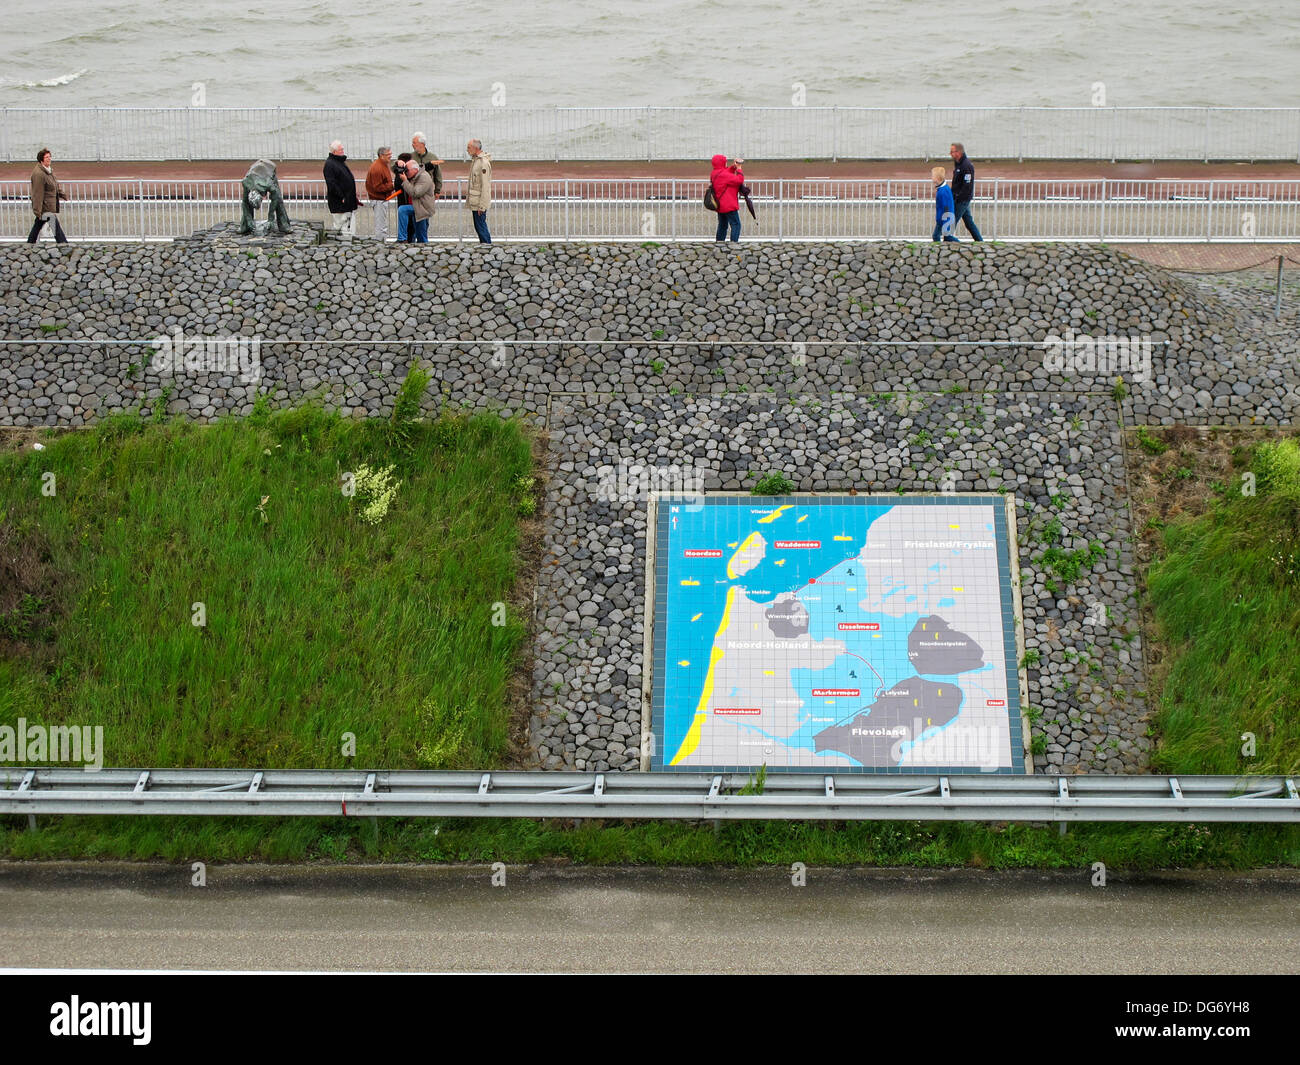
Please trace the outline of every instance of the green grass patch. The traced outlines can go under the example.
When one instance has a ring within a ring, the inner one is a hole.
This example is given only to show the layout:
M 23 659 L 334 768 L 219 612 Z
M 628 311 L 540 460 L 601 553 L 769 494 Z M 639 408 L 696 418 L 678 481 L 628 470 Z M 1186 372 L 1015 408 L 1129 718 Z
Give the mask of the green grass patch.
M 331 767 L 352 764 L 343 754 L 346 733 L 354 734 L 357 766 L 452 768 L 500 765 L 507 745 L 511 688 L 526 637 L 525 612 L 513 608 L 521 545 L 520 511 L 531 506 L 531 446 L 517 424 L 492 416 L 445 415 L 432 422 L 413 421 L 410 394 L 423 390 L 419 379 L 399 397 L 399 419 L 349 420 L 311 408 L 269 413 L 203 426 L 120 417 L 51 439 L 45 450 L 0 454 L 0 723 L 103 725 L 106 766 Z M 397 490 L 376 510 L 366 492 L 347 493 L 348 477 L 363 467 L 390 473 Z
M 1259 490 L 1253 497 L 1230 491 L 1213 509 L 1197 518 L 1169 523 L 1163 530 L 1163 551 L 1148 574 L 1149 595 L 1157 626 L 1170 646 L 1170 661 L 1155 721 L 1162 739 L 1153 759 L 1155 770 L 1173 773 L 1300 773 L 1300 460 L 1294 439 L 1259 445 L 1254 458 Z M 1254 754 L 1242 752 L 1253 740 Z
M 1137 431 L 1137 440 L 1140 447 L 1149 454 L 1155 456 L 1163 454 L 1169 450 L 1169 445 L 1157 437 L 1148 432 L 1146 428 L 1140 427 Z
M 12 859 L 96 858 L 100 859 L 229 862 L 241 861 L 416 862 L 570 862 L 583 865 L 684 866 L 688 865 L 787 866 L 798 860 L 810 865 L 1086 869 L 1099 860 L 1115 871 L 1200 867 L 1234 869 L 1300 865 L 1300 826 L 1080 824 L 1061 837 L 1055 826 L 915 823 L 911 822 L 863 823 L 771 821 L 711 824 L 662 822 L 591 821 L 572 826 L 561 822 L 519 819 L 394 819 L 372 824 L 369 819 L 85 818 L 43 818 L 36 832 L 27 831 L 25 818 L 0 818 L 0 856 Z
M 758 476 L 751 488 L 751 494 L 758 496 L 785 496 L 794 491 L 794 482 L 782 472 L 770 472 Z

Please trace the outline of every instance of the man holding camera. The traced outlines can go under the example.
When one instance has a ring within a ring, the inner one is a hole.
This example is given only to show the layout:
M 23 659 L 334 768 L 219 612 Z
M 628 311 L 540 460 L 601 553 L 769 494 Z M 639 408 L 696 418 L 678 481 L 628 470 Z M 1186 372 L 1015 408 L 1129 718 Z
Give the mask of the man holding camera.
M 413 159 L 406 163 L 406 174 L 403 186 L 411 202 L 407 205 L 400 206 L 398 210 L 398 242 L 406 241 L 413 233 L 415 243 L 428 243 L 428 220 L 434 212 L 436 201 L 433 178 Z
M 729 230 L 731 242 L 740 242 L 741 224 L 739 206 L 739 191 L 744 182 L 744 176 L 741 168 L 744 159 L 735 158 L 728 162 L 724 154 L 719 153 L 712 157 L 712 170 L 710 182 L 715 200 L 718 219 L 715 242 L 724 243 Z

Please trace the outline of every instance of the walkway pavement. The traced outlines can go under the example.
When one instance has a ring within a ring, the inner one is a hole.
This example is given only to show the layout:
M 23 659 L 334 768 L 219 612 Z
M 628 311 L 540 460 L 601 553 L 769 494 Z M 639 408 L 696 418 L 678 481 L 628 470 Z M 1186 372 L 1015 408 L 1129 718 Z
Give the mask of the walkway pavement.
M 1114 247 L 1134 257 L 1163 268 L 1176 271 L 1211 273 L 1240 270 L 1260 266 L 1276 265 L 1279 254 L 1286 259 L 1286 270 L 1300 263 L 1300 246 L 1293 244 L 1275 244 L 1253 243 L 1231 244 L 1201 242 L 1180 244 L 1126 243 L 1113 243 Z

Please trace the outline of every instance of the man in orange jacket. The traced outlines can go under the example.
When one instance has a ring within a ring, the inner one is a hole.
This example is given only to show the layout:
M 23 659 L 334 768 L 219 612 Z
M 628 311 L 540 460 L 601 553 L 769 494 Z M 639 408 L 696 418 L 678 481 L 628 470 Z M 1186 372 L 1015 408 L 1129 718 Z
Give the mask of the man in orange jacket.
M 394 196 L 395 186 L 392 170 L 392 149 L 385 146 L 377 149 L 377 157 L 368 170 L 365 183 L 369 206 L 373 217 L 375 238 L 385 242 L 389 236 L 388 221 L 389 214 L 388 201 Z

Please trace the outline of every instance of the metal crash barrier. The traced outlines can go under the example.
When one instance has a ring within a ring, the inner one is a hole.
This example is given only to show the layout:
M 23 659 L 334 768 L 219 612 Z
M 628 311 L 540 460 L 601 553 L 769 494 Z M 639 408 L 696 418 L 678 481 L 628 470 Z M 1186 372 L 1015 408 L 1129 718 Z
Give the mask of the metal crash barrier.
M 67 768 L 3 770 L 0 815 L 103 815 L 613 818 L 622 819 L 727 820 L 775 819 L 836 821 L 1209 822 L 1300 823 L 1300 798 L 1295 779 L 1281 776 L 1134 776 L 886 775 L 771 773 L 760 778 L 748 773 L 629 773 L 311 770 L 110 769 L 95 772 Z

